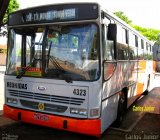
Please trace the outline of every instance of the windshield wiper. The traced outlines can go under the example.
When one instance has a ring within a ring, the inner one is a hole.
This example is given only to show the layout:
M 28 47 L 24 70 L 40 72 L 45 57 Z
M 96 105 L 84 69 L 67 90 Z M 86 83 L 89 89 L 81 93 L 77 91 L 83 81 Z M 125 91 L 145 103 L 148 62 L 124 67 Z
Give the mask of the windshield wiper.
M 55 77 L 56 78 L 57 77 L 64 80 L 68 83 L 72 83 L 73 81 L 73 79 L 69 76 L 66 75 L 67 71 L 66 72 L 63 68 L 63 70 L 58 68 L 54 68 L 52 69 L 47 69 L 46 74 L 47 72 L 47 76 L 51 77 Z
M 31 67 L 29 66 L 25 67 L 26 68 L 22 67 L 19 69 L 18 70 L 18 75 L 15 77 L 19 79 L 27 72 L 25 71 L 29 70 L 27 69 Z
M 18 73 L 16 77 L 17 78 L 19 79 L 27 72 L 25 71 L 29 70 L 32 66 L 33 61 L 32 63 L 25 67 L 21 67 L 18 69 Z
M 68 72 L 63 70 L 61 74 L 62 79 L 63 79 L 68 83 L 72 83 L 73 81 L 73 79 L 69 76 L 65 75 L 65 72 Z
M 48 68 L 48 72 L 50 72 L 54 74 L 59 77 L 60 77 L 66 81 L 68 83 L 72 83 L 72 78 L 68 76 L 67 76 L 63 73 L 67 72 L 63 69 L 64 68 L 60 66 L 59 62 L 57 62 L 56 58 L 54 56 L 50 56 L 51 46 L 52 46 L 52 42 L 51 42 L 49 47 L 48 56 L 48 62 L 50 58 L 50 60 L 55 67 L 55 69 L 49 70 Z

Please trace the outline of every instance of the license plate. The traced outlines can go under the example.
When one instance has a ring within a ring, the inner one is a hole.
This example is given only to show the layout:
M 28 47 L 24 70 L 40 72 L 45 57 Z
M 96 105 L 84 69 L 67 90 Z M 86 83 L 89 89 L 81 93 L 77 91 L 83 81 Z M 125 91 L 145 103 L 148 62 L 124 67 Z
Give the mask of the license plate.
M 44 114 L 36 113 L 34 113 L 33 117 L 35 120 L 48 121 L 49 120 L 49 116 Z

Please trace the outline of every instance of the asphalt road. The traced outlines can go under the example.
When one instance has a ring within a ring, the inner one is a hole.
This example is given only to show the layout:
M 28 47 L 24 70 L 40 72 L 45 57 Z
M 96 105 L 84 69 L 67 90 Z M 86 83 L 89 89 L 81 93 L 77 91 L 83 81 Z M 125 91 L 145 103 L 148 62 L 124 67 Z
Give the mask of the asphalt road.
M 100 140 L 142 140 L 146 139 L 150 140 L 154 139 L 155 140 L 160 140 L 160 88 L 159 83 L 160 79 L 160 75 L 156 75 L 156 76 L 152 84 L 154 88 L 148 95 L 141 98 L 134 104 L 129 108 L 125 117 L 125 119 L 120 127 L 118 128 L 111 127 L 105 131 Z M 93 137 L 92 137 L 75 133 L 53 129 L 45 127 L 28 124 L 20 122 L 16 122 L 9 119 L 5 118 L 1 115 L 0 116 L 0 139 L 5 140 L 37 140 L 64 140 L 62 139 L 69 140 L 91 140 L 98 139 Z M 4 95 L 3 94 L 3 76 L 4 75 L 0 74 L 0 109 L 2 109 L 3 100 L 2 99 Z M 135 106 L 139 106 L 143 107 L 147 106 L 151 106 L 155 107 L 155 109 L 151 111 L 147 111 L 143 112 L 139 111 L 133 111 Z

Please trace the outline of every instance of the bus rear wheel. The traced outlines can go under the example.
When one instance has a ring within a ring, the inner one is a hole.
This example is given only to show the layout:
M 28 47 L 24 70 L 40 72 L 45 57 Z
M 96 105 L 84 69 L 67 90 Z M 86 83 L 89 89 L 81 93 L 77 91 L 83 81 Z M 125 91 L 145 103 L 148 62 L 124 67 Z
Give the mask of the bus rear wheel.
M 143 92 L 143 95 L 148 95 L 150 88 L 151 84 L 150 86 L 151 82 L 150 84 L 150 75 L 148 75 L 147 85 L 147 89 Z

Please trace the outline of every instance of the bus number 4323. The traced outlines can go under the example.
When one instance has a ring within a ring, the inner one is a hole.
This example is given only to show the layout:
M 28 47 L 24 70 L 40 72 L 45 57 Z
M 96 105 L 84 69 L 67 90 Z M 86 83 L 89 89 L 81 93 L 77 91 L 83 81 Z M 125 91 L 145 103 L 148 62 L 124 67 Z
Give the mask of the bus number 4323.
M 85 96 L 86 96 L 86 90 L 82 89 L 74 89 L 73 92 L 74 95 Z

